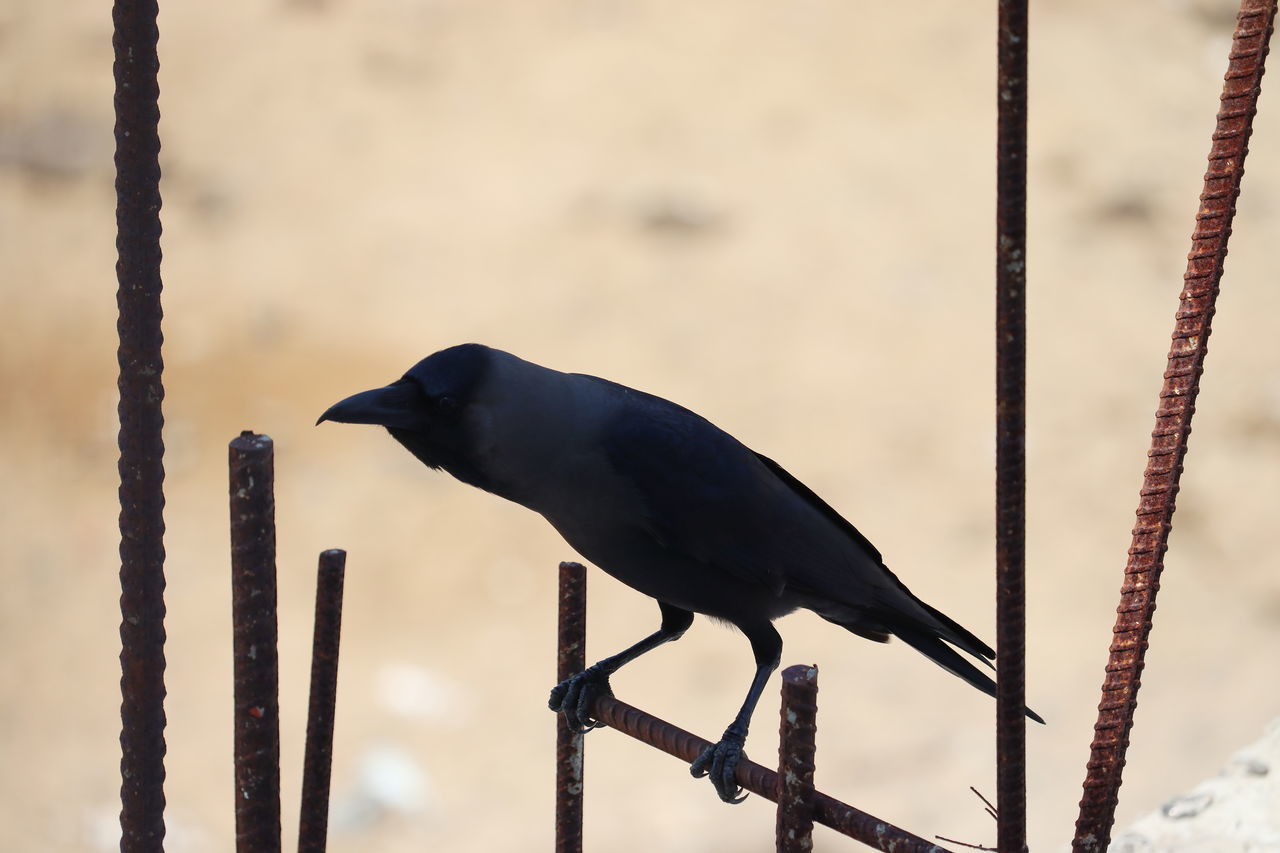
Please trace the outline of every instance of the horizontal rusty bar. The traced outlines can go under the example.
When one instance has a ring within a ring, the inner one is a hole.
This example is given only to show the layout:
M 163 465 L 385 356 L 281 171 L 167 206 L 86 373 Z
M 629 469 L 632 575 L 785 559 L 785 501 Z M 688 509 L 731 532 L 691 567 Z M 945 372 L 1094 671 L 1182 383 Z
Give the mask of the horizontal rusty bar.
M 879 850 L 895 853 L 948 853 L 944 848 L 815 790 L 813 798 L 813 820 Z M 601 697 L 596 702 L 591 715 L 609 727 L 665 752 L 689 764 L 709 746 L 710 742 L 612 697 Z M 743 788 L 776 803 L 779 795 L 779 780 L 776 772 L 744 758 L 737 766 L 736 781 Z

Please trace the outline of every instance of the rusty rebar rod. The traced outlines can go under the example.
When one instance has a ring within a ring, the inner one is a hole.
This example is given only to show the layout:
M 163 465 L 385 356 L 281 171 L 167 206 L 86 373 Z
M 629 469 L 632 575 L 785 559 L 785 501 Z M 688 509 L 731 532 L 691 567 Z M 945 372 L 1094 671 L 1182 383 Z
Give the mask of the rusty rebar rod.
M 777 853 L 806 853 L 813 849 L 814 777 L 816 746 L 816 724 L 817 666 L 795 665 L 783 671 L 780 733 L 776 835 Z
M 271 438 L 246 431 L 229 444 L 233 636 L 236 849 L 241 853 L 274 853 L 281 849 L 277 629 L 276 551 L 273 484 L 274 478 L 273 448 Z
M 997 226 L 996 267 L 996 454 L 997 754 L 998 850 L 1002 853 L 1020 853 L 1026 849 L 1025 640 L 1025 390 L 1026 360 L 1026 252 L 1027 56 L 1027 0 L 1000 0 L 998 13 Z
M 557 714 L 555 849 L 558 853 L 582 853 L 584 759 L 584 734 L 571 730 L 563 715 Z M 559 567 L 558 644 L 556 684 L 586 669 L 585 648 L 586 568 L 577 562 L 562 562 Z
M 1242 0 L 1235 30 L 1214 133 L 1166 367 L 1127 560 L 1073 845 L 1077 853 L 1100 853 L 1108 848 L 1158 591 L 1201 376 L 1249 140 L 1277 6 L 1275 0 Z
M 310 688 L 304 757 L 298 845 L 299 853 L 324 853 L 326 848 L 339 655 L 346 552 L 338 548 L 321 552 L 318 561 Z
M 879 850 L 900 853 L 946 853 L 944 848 L 815 790 L 813 798 L 813 820 Z M 601 697 L 595 703 L 592 716 L 609 727 L 689 763 L 712 743 L 612 697 Z M 736 780 L 741 787 L 776 803 L 778 798 L 779 780 L 776 772 L 744 758 L 737 767 Z
M 121 749 L 121 850 L 125 853 L 161 850 L 164 841 L 165 667 L 163 412 L 160 247 L 158 36 L 156 0 L 117 0 L 113 6 L 114 79 L 118 308 L 120 529 Z

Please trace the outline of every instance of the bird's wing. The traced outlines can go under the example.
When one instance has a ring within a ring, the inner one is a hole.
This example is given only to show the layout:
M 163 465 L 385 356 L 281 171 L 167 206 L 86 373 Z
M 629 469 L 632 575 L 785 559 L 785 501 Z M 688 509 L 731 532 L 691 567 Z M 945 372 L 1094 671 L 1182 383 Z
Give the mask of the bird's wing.
M 868 539 L 854 526 L 804 484 L 772 459 L 753 451 L 757 459 L 776 477 L 804 502 L 811 506 L 848 536 L 858 548 L 877 563 L 883 563 L 882 555 Z
M 982 660 L 994 657 L 994 651 L 985 643 L 945 614 L 915 596 L 884 563 L 880 552 L 850 523 L 800 481 L 768 457 L 756 453 L 759 459 L 794 492 L 844 532 L 877 566 L 881 575 L 880 592 L 877 602 L 880 606 L 877 615 L 887 628 L 935 660 L 941 660 L 940 655 L 929 650 L 912 638 L 917 636 L 926 637 L 936 646 L 936 636 L 941 636 Z M 979 683 L 961 672 L 958 665 L 943 663 L 942 665 L 974 684 Z M 818 591 L 838 595 L 838 583 Z M 857 631 L 856 626 L 846 625 L 851 630 Z M 924 632 L 919 631 L 920 626 L 927 628 Z
M 787 522 L 777 514 L 777 487 L 751 451 L 701 417 L 670 402 L 621 386 L 614 386 L 625 395 L 621 410 L 604 429 L 603 446 L 613 470 L 632 485 L 641 500 L 644 530 L 659 546 L 753 584 L 760 584 L 780 595 L 786 583 L 786 569 L 763 545 L 766 530 Z
M 991 649 L 956 622 L 917 598 L 884 563 L 881 554 L 857 528 L 775 461 L 749 449 L 701 417 L 670 402 L 620 386 L 613 386 L 625 401 L 604 431 L 604 446 L 613 469 L 632 484 L 642 500 L 646 532 L 662 546 L 750 582 L 761 584 L 779 594 L 788 588 L 811 599 L 809 605 L 827 617 L 876 640 L 918 625 L 979 657 L 991 657 Z

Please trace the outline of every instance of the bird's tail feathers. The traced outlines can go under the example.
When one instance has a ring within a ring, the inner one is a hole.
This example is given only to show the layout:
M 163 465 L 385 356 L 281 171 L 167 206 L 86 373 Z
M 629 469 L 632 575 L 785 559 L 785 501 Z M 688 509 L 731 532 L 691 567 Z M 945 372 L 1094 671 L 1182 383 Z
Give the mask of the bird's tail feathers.
M 981 691 L 994 698 L 996 694 L 996 682 L 969 660 L 961 655 L 939 636 L 927 628 L 904 623 L 892 626 L 893 634 L 949 672 Z M 979 648 L 987 648 L 971 634 L 930 607 L 932 613 L 954 626 L 970 638 Z M 1027 717 L 1042 724 L 1044 720 L 1028 707 L 1026 713 Z M 989 663 L 984 658 L 982 663 Z
M 942 638 L 979 659 L 988 667 L 995 668 L 989 661 L 995 657 L 995 651 L 988 645 L 958 623 L 940 611 L 915 597 L 914 601 L 939 623 L 941 630 L 937 632 Z M 896 626 L 893 633 L 898 633 Z
M 943 668 L 990 696 L 996 696 L 996 682 L 958 652 L 957 647 L 993 669 L 989 659 L 995 656 L 994 650 L 954 620 L 909 593 L 914 612 L 905 612 L 897 607 L 883 606 L 860 609 L 827 600 L 816 599 L 805 602 L 805 606 L 823 618 L 867 639 L 885 643 L 895 635 Z M 1033 721 L 1045 723 L 1040 716 L 1028 708 L 1025 713 Z

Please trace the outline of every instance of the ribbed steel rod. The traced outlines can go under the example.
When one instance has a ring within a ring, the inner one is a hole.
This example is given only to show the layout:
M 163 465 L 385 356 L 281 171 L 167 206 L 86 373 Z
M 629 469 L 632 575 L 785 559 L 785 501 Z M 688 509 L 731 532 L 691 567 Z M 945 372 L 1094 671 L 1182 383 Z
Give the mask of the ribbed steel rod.
M 582 853 L 582 841 L 584 781 L 584 734 L 571 730 L 562 714 L 556 714 L 557 733 L 555 845 L 556 853 Z M 560 683 L 585 669 L 586 617 L 586 568 L 577 562 L 562 562 L 559 567 L 558 644 L 556 683 Z
M 337 685 L 346 552 L 337 548 L 320 553 L 318 564 L 309 701 L 305 746 L 298 845 L 299 853 L 322 853 L 326 850 L 333 742 L 335 721 Z
M 278 648 L 273 446 L 270 437 L 246 431 L 229 444 L 233 633 L 236 850 L 240 853 L 275 853 L 281 850 L 278 682 Z
M 782 691 L 778 779 L 780 787 L 777 800 L 776 847 L 778 853 L 807 853 L 813 849 L 812 839 L 815 787 L 817 670 L 816 666 L 797 665 L 786 668 L 782 675 Z
M 1025 640 L 1025 459 L 1026 263 L 1027 69 L 1028 27 L 1027 0 L 998 0 L 997 253 L 996 276 L 996 450 L 997 758 L 998 850 L 1002 853 L 1020 853 L 1026 849 Z
M 943 848 L 815 790 L 813 820 L 879 850 L 895 853 L 947 853 Z M 701 738 L 612 697 L 601 697 L 596 701 L 591 716 L 610 727 L 690 764 L 711 743 Z M 737 767 L 736 780 L 741 787 L 776 803 L 778 798 L 779 782 L 777 772 L 744 758 Z
M 1238 16 L 1206 172 L 1156 416 L 1117 614 L 1073 846 L 1076 853 L 1101 853 L 1108 848 L 1163 565 L 1213 317 L 1262 78 L 1277 6 L 1275 0 L 1243 0 Z
M 157 6 L 155 0 L 118 0 L 113 5 L 117 222 L 119 445 L 121 665 L 121 851 L 161 851 L 164 839 L 165 715 L 164 496 L 161 327 L 161 277 L 158 107 Z

